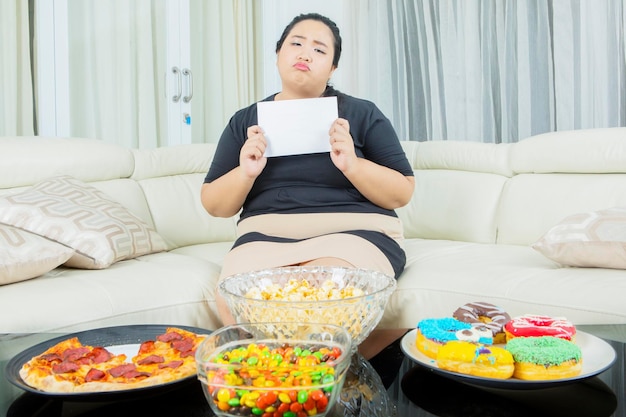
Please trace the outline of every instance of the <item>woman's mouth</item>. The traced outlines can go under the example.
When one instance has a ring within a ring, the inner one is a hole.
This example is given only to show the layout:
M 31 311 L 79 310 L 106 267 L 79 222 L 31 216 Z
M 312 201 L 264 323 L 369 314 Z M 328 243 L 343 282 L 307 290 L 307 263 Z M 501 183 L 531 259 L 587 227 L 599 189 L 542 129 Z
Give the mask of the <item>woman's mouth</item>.
M 306 71 L 310 70 L 309 69 L 308 65 L 304 63 L 300 62 L 299 62 L 295 64 L 294 63 L 293 67 L 299 70 Z

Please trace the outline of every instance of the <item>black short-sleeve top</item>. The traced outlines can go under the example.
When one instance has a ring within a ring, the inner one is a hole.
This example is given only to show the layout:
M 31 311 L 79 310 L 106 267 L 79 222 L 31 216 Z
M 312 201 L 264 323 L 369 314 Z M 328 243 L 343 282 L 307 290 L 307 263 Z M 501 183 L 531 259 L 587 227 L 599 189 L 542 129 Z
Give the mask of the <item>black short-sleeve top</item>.
M 366 199 L 346 178 L 340 170 L 335 167 L 328 152 L 312 154 L 270 157 L 263 171 L 257 178 L 244 203 L 240 218 L 262 214 L 319 213 L 339 212 L 346 213 L 377 213 L 396 216 L 395 212 L 378 206 Z M 412 176 L 413 172 L 391 123 L 372 102 L 337 92 L 339 117 L 348 120 L 357 156 L 398 171 L 406 176 Z M 256 103 L 235 113 L 224 130 L 220 139 L 205 182 L 211 182 L 238 166 L 240 150 L 247 138 L 247 127 L 258 124 Z M 262 101 L 270 101 L 275 98 L 273 94 Z

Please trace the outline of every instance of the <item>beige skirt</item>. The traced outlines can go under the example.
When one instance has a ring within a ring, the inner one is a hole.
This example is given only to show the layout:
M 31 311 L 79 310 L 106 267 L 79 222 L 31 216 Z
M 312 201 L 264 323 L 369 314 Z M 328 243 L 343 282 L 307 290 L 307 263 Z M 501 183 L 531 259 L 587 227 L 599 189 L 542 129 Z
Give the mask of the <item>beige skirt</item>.
M 354 230 L 366 230 L 384 233 L 402 245 L 403 238 L 401 221 L 397 218 L 380 214 L 360 213 L 313 213 L 311 214 L 271 214 L 255 216 L 242 220 L 237 227 L 238 237 L 247 233 L 256 232 L 270 236 L 295 239 L 305 239 L 294 242 L 257 241 L 243 244 L 231 250 L 224 259 L 221 277 L 252 271 L 300 264 L 311 260 L 328 257 L 339 258 L 357 268 L 376 270 L 394 277 L 393 267 L 385 255 L 372 243 L 358 236 L 342 232 Z

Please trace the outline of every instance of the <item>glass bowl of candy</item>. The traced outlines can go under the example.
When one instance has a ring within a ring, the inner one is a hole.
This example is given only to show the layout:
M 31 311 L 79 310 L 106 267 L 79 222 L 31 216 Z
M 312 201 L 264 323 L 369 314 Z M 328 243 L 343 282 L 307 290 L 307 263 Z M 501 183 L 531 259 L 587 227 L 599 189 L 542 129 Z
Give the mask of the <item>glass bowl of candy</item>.
M 356 352 L 358 346 L 380 322 L 389 298 L 396 287 L 396 280 L 392 277 L 376 271 L 355 268 L 294 266 L 256 271 L 233 275 L 225 278 L 218 284 L 218 290 L 227 303 L 236 321 L 253 323 L 268 322 L 326 323 L 339 325 L 348 330 L 353 341 L 352 352 Z
M 284 335 L 284 325 L 274 326 L 270 323 L 243 323 L 223 327 L 208 335 L 196 350 L 196 360 L 198 375 L 206 398 L 213 412 L 219 416 L 325 416 L 333 407 L 342 388 L 351 359 L 351 337 L 343 327 L 326 324 L 306 324 L 290 323 L 289 338 Z

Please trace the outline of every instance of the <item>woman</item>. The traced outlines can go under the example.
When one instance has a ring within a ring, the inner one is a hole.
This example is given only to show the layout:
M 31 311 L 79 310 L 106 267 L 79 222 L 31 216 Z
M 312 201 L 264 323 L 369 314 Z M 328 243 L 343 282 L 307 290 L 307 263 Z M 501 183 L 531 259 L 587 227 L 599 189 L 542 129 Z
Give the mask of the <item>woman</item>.
M 341 39 L 338 27 L 329 19 L 316 13 L 296 16 L 285 29 L 276 46 L 277 64 L 282 84 L 282 90 L 263 101 L 286 100 L 337 96 L 339 118 L 332 125 L 329 132 L 330 152 L 267 158 L 264 154 L 267 145 L 262 126 L 258 126 L 256 104 L 240 110 L 232 117 L 221 138 L 201 192 L 202 205 L 212 216 L 229 217 L 241 211 L 238 226 L 238 238 L 224 261 L 222 277 L 253 270 L 293 265 L 354 267 L 378 270 L 397 278 L 403 270 L 406 258 L 401 245 L 403 227 L 393 210 L 409 203 L 414 187 L 413 173 L 391 124 L 374 104 L 340 93 L 329 86 L 328 82 L 338 65 L 341 52 Z M 377 330 L 359 347 L 363 356 L 368 359 L 403 334 L 407 329 Z M 234 321 L 223 299 L 218 296 L 218 310 L 225 325 Z

